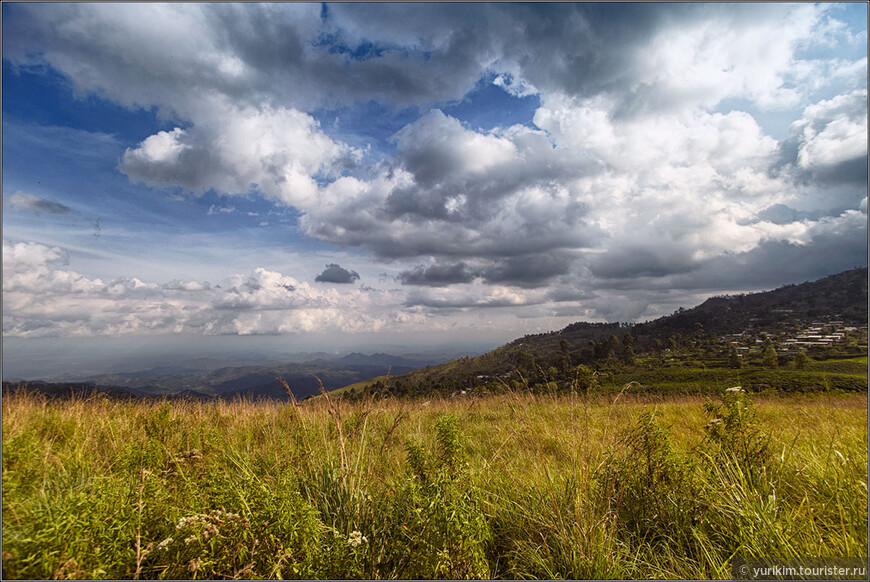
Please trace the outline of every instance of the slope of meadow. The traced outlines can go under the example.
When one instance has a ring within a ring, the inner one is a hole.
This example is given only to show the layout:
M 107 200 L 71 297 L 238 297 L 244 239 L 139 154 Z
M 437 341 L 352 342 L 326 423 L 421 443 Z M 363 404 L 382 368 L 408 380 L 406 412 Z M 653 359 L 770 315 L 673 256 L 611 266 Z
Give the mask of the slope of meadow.
M 863 394 L 752 398 L 736 389 L 712 399 L 623 394 L 612 396 L 505 394 L 480 398 L 347 402 L 319 399 L 298 406 L 273 402 L 120 402 L 100 397 L 50 402 L 37 396 L 13 395 L 3 399 L 3 578 L 730 578 L 734 556 L 862 556 L 867 547 L 867 395 Z

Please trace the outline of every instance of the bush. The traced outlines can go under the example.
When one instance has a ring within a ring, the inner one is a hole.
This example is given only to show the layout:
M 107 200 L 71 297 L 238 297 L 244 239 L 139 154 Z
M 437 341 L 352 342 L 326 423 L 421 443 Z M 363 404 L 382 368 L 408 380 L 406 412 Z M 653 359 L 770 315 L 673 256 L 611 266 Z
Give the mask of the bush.
M 703 407 L 710 420 L 705 427 L 707 443 L 714 449 L 714 459 L 731 457 L 742 467 L 751 472 L 757 471 L 765 466 L 770 457 L 769 440 L 757 427 L 754 404 L 750 396 L 739 385 L 726 390 L 722 395 L 720 403 L 706 402 Z
M 463 447 L 457 419 L 449 414 L 438 419 L 435 426 L 437 446 L 434 454 L 426 452 L 421 445 L 411 443 L 407 444 L 408 464 L 412 480 L 407 495 L 409 501 L 401 521 L 405 537 L 406 552 L 413 556 L 414 563 L 400 573 L 403 578 L 446 578 L 450 579 L 489 578 L 490 574 L 484 550 L 491 539 L 488 524 L 480 507 L 476 489 L 468 480 L 467 467 L 463 458 Z
M 694 479 L 694 468 L 689 460 L 680 458 L 673 450 L 667 429 L 659 425 L 654 412 L 647 411 L 642 414 L 633 427 L 624 432 L 619 440 L 619 447 L 611 453 L 596 477 L 607 511 L 615 513 L 619 527 L 629 533 L 635 543 L 675 542 L 679 545 L 688 541 L 692 524 L 696 521 L 700 508 L 700 490 Z

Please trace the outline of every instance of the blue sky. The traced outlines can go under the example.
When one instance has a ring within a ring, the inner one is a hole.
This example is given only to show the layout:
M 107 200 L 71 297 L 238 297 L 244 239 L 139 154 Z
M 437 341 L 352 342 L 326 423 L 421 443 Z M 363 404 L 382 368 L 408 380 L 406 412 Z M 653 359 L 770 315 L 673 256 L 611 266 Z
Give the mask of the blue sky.
M 654 318 L 717 294 L 776 288 L 867 264 L 867 9 L 865 4 L 180 4 L 51 4 L 3 4 L 3 141 L 4 377 L 16 373 L 9 354 L 18 362 L 92 343 L 106 361 L 115 350 L 218 343 L 228 351 L 279 343 L 291 350 L 403 346 L 412 351 L 456 341 L 490 347 L 527 333 L 551 330 L 575 321 L 633 321 Z

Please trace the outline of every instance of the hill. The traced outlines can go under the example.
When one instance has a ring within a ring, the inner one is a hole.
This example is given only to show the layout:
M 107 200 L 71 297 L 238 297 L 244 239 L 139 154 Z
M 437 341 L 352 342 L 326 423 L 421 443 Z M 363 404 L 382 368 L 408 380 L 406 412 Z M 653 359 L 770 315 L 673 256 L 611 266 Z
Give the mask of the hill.
M 713 297 L 691 309 L 680 309 L 673 314 L 639 324 L 577 322 L 558 331 L 527 335 L 480 356 L 460 359 L 428 367 L 390 378 L 375 378 L 346 387 L 338 392 L 358 394 L 375 391 L 388 384 L 391 392 L 399 395 L 421 392 L 453 392 L 480 385 L 506 384 L 511 375 L 526 368 L 531 372 L 566 369 L 578 365 L 589 365 L 593 372 L 610 370 L 627 353 L 624 341 L 631 341 L 629 351 L 639 354 L 661 354 L 663 349 L 675 354 L 680 349 L 695 348 L 707 358 L 715 360 L 715 365 L 728 365 L 723 359 L 736 334 L 761 343 L 766 335 L 785 338 L 816 322 L 822 323 L 835 322 L 841 326 L 867 326 L 867 268 L 847 271 L 812 282 L 786 285 L 772 291 Z M 861 349 L 855 349 L 851 355 L 860 355 Z M 760 347 L 755 352 L 760 357 Z
M 834 319 L 859 325 L 867 323 L 867 267 L 848 271 L 811 282 L 787 285 L 771 291 L 747 294 L 713 297 L 696 307 L 651 321 L 633 326 L 634 335 L 662 338 L 674 333 L 692 333 L 699 322 L 708 333 L 727 334 L 739 333 L 749 328 L 770 329 L 810 322 L 817 319 Z

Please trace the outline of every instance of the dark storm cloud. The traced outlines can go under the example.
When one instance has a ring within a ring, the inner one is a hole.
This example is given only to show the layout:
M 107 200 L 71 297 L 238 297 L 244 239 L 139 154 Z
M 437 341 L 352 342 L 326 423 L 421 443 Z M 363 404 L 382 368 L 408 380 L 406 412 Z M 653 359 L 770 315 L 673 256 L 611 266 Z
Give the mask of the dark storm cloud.
M 774 204 L 758 213 L 757 217 L 762 220 L 768 221 L 774 224 L 782 225 L 809 219 L 817 219 L 821 216 L 817 213 L 812 213 L 804 211 L 800 211 L 783 204 Z
M 815 181 L 822 185 L 843 186 L 855 186 L 859 187 L 866 186 L 868 173 L 868 157 L 865 155 L 841 162 L 830 167 L 825 168 L 821 168 L 813 172 L 812 176 Z
M 476 75 L 481 66 L 499 59 L 501 64 L 514 63 L 522 72 L 524 78 L 540 90 L 556 90 L 574 94 L 590 95 L 627 88 L 634 73 L 633 54 L 648 41 L 663 23 L 678 15 L 685 17 L 697 11 L 691 7 L 636 4 L 628 5 L 604 3 L 552 3 L 548 4 L 471 4 L 447 7 L 440 5 L 421 6 L 397 4 L 380 5 L 375 11 L 368 5 L 345 4 L 330 6 L 336 23 L 356 31 L 360 36 L 393 38 L 397 41 L 422 43 L 420 50 L 426 54 L 426 70 L 435 73 L 427 83 L 440 87 L 429 95 L 445 95 L 444 87 L 456 88 L 467 86 L 469 76 Z
M 404 285 L 421 285 L 439 287 L 460 283 L 470 283 L 478 276 L 474 271 L 470 270 L 467 264 L 463 262 L 445 265 L 441 264 L 432 265 L 426 268 L 419 266 L 412 270 L 403 271 L 395 278 Z
M 597 277 L 604 279 L 631 279 L 643 277 L 659 277 L 691 271 L 698 266 L 689 255 L 690 249 L 668 248 L 662 247 L 653 249 L 639 246 L 628 245 L 624 247 L 617 247 L 607 253 L 596 256 L 589 264 L 590 271 Z
M 346 269 L 337 264 L 332 263 L 326 265 L 326 269 L 322 273 L 315 277 L 316 282 L 345 284 L 349 284 L 361 278 L 356 271 Z
M 697 9 L 681 7 L 566 4 L 541 5 L 463 4 L 456 5 L 384 4 L 373 5 L 333 4 L 324 11 L 314 4 L 217 4 L 174 8 L 171 16 L 162 8 L 117 5 L 110 8 L 76 4 L 51 7 L 18 7 L 3 16 L 21 33 L 4 42 L 5 57 L 15 64 L 31 64 L 36 55 L 32 47 L 40 46 L 40 57 L 62 72 L 77 72 L 71 78 L 82 90 L 93 90 L 129 105 L 159 105 L 187 115 L 196 103 L 189 91 L 213 91 L 246 102 L 277 100 L 307 109 L 376 98 L 397 104 L 423 105 L 460 99 L 477 84 L 483 69 L 502 66 L 516 67 L 537 88 L 587 95 L 627 88 L 634 72 L 631 56 L 674 14 L 694 13 Z M 107 26 L 133 32 L 108 39 L 102 32 Z M 171 27 L 186 27 L 189 38 L 165 35 Z M 208 51 L 223 55 L 225 59 L 208 59 Z M 92 43 L 91 38 L 104 38 L 103 43 Z
M 556 276 L 568 273 L 571 267 L 571 258 L 551 253 L 512 257 L 498 262 L 492 266 L 482 270 L 483 279 L 490 283 L 508 284 L 526 288 L 535 288 L 544 286 Z
M 495 261 L 484 267 L 473 269 L 464 262 L 452 264 L 436 264 L 425 268 L 420 266 L 412 270 L 401 272 L 397 278 L 402 284 L 441 287 L 461 283 L 469 283 L 480 277 L 489 284 L 503 284 L 532 289 L 544 286 L 557 276 L 570 272 L 571 262 L 569 257 L 556 254 L 547 253 L 535 255 L 523 255 Z

